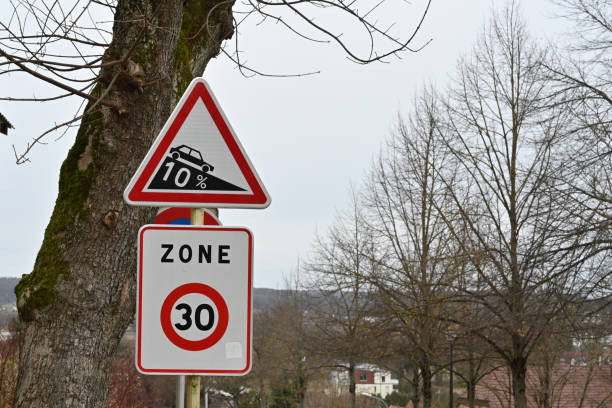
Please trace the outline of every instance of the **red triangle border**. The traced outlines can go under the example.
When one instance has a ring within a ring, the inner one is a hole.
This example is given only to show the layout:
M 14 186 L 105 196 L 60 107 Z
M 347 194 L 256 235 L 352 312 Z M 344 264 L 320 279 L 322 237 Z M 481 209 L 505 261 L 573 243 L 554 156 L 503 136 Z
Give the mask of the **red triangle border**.
M 188 89 L 186 98 L 182 98 L 175 110 L 179 109 L 172 122 L 170 126 L 164 125 L 165 133 L 145 165 L 141 164 L 136 174 L 136 182 L 132 181 L 126 190 L 125 197 L 129 204 L 159 206 L 163 205 L 178 206 L 243 207 L 264 208 L 269 205 L 270 198 L 262 185 L 222 112 L 217 106 L 217 102 L 203 78 L 196 78 Z M 195 105 L 198 99 L 202 100 L 227 146 L 249 186 L 252 192 L 251 194 L 237 194 L 202 192 L 144 192 L 146 184 L 159 164 L 163 159 L 171 144 Z

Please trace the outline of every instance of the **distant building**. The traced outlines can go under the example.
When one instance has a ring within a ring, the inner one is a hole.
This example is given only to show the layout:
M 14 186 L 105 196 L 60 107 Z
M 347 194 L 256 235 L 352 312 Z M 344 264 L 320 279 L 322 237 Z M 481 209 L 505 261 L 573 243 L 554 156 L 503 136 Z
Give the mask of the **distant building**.
M 394 391 L 394 387 L 398 385 L 398 380 L 392 379 L 390 371 L 368 364 L 363 364 L 356 367 L 354 372 L 355 390 L 356 394 L 360 394 L 365 393 L 375 395 L 379 395 L 383 398 Z M 332 380 L 339 391 L 344 392 L 348 392 L 349 378 L 347 371 L 334 371 L 332 374 Z
M 0 133 L 7 135 L 8 133 L 8 129 L 12 129 L 14 128 L 10 122 L 6 118 L 1 112 L 0 114 Z

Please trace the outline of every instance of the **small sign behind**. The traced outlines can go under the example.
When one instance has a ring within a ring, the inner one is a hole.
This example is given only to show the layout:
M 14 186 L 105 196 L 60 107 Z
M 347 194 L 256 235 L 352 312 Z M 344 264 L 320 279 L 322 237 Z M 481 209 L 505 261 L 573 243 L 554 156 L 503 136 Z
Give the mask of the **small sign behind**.
M 191 225 L 191 211 L 189 208 L 179 207 L 165 207 L 159 209 L 153 224 L 162 224 L 185 225 Z M 207 209 L 201 209 L 204 214 L 203 225 L 222 225 L 222 224 L 215 214 L 211 211 Z
M 251 233 L 247 228 L 169 225 L 145 225 L 139 230 L 136 366 L 142 374 L 177 374 L 244 375 L 251 369 L 252 323 L 252 254 L 253 242 Z

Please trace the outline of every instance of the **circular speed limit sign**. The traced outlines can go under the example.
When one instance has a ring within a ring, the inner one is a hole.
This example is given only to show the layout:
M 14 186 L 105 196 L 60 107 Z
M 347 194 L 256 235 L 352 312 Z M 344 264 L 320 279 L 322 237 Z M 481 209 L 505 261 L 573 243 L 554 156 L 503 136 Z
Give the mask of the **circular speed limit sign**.
M 162 306 L 160 316 L 161 325 L 165 335 L 173 344 L 182 349 L 192 351 L 199 351 L 209 348 L 217 343 L 224 335 L 228 325 L 228 307 L 222 296 L 214 289 L 207 285 L 199 283 L 187 283 L 173 290 L 166 298 Z M 195 332 L 196 339 L 190 339 L 184 336 L 188 331 Z M 180 317 L 176 320 L 177 312 Z

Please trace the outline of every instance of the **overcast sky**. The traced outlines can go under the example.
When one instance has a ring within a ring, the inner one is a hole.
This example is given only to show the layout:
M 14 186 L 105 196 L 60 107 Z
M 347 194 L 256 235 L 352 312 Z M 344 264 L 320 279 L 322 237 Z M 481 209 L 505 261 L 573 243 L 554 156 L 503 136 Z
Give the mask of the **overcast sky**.
M 430 83 L 441 89 L 449 82 L 460 56 L 469 53 L 491 12 L 492 7 L 502 7 L 504 1 L 464 0 L 434 0 L 417 40 L 434 39 L 425 49 L 415 54 L 404 54 L 401 60 L 392 58 L 388 64 L 376 63 L 367 66 L 351 63 L 337 46 L 307 43 L 290 37 L 279 25 L 267 24 L 242 26 L 241 44 L 249 64 L 265 72 L 283 74 L 321 70 L 318 75 L 296 78 L 243 77 L 228 58 L 221 56 L 211 62 L 204 74 L 272 198 L 272 205 L 265 210 L 221 209 L 220 218 L 225 225 L 249 227 L 254 232 L 255 248 L 254 283 L 256 287 L 280 288 L 284 286 L 284 277 L 296 269 L 298 259 L 306 260 L 316 230 L 324 234 L 337 212 L 348 204 L 350 184 L 359 186 L 393 126 L 398 114 L 409 111 L 415 92 Z M 23 150 L 25 142 L 77 109 L 79 100 L 74 100 L 50 106 L 0 102 L 0 110 L 15 126 L 6 137 L 0 134 L 0 179 L 2 226 L 0 240 L 0 276 L 19 276 L 31 270 L 56 199 L 59 168 L 74 139 L 75 132 L 70 132 L 58 141 L 51 137 L 48 145 L 38 147 L 31 156 L 31 163 L 15 166 L 12 144 Z M 551 2 L 544 0 L 523 1 L 522 9 L 530 30 L 538 38 L 551 38 L 563 31 L 563 21 L 552 19 Z M 37 81 L 0 76 L 0 96 L 40 94 L 40 85 Z M 414 19 L 414 15 L 397 15 L 397 24 Z M 414 14 L 422 9 L 422 1 L 412 3 Z

